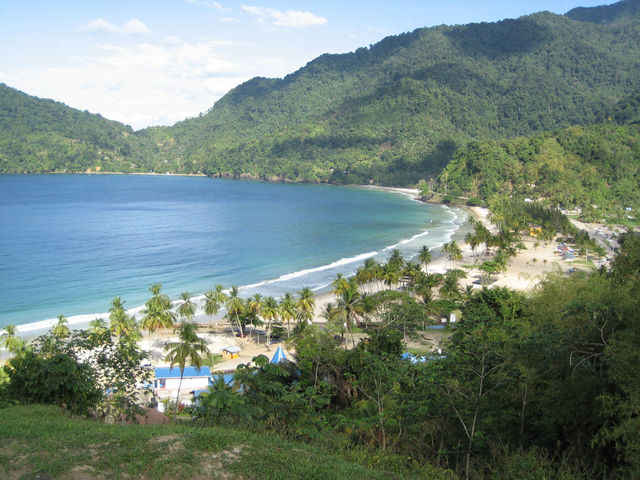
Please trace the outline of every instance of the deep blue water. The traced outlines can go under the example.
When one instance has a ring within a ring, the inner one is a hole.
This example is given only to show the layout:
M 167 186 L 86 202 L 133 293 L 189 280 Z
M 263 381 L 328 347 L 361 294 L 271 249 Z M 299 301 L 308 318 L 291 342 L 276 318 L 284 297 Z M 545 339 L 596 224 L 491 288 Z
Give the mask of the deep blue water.
M 242 291 L 248 295 L 258 291 L 267 295 L 278 295 L 307 286 L 321 290 L 339 273 L 351 274 L 367 254 L 375 252 L 381 261 L 388 257 L 390 247 L 397 246 L 406 255 L 413 255 L 422 243 L 433 247 L 447 240 L 462 220 L 443 207 L 421 204 L 401 195 L 367 189 L 318 185 L 276 184 L 190 177 L 98 175 L 50 175 L 28 176 L 0 176 L 0 325 L 31 323 L 64 315 L 68 317 L 106 312 L 113 297 L 121 296 L 129 309 L 143 304 L 149 296 L 148 287 L 153 283 L 162 283 L 164 292 L 176 299 L 183 290 L 199 295 L 216 284 L 245 286 L 259 284 Z

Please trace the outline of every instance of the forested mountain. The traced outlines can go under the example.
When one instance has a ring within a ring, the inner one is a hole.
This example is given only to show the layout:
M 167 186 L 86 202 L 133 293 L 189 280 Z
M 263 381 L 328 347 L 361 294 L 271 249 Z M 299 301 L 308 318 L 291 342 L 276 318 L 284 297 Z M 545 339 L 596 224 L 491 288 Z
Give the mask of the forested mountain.
M 375 45 L 344 55 L 323 55 L 296 72 L 280 80 L 256 78 L 236 88 L 214 105 L 207 114 L 170 127 L 142 132 L 165 146 L 161 150 L 171 159 L 180 158 L 185 170 L 196 168 L 212 174 L 233 174 L 248 173 L 258 176 L 275 175 L 296 180 L 409 184 L 440 170 L 456 149 L 473 139 L 494 139 L 529 134 L 577 124 L 586 125 L 600 121 L 614 103 L 640 86 L 640 21 L 630 8 L 627 16 L 618 15 L 615 23 L 598 24 L 546 13 L 501 22 L 429 28 L 387 38 Z M 637 6 L 639 1 L 622 2 L 623 6 Z
M 427 28 L 392 37 L 349 54 L 323 55 L 283 79 L 255 78 L 233 89 L 204 114 L 169 127 L 153 127 L 131 134 L 127 127 L 93 116 L 86 120 L 104 134 L 90 137 L 72 120 L 65 129 L 57 125 L 27 127 L 16 134 L 11 130 L 0 131 L 0 163 L 3 171 L 84 171 L 89 168 L 166 171 L 301 181 L 347 183 L 415 184 L 418 180 L 438 174 L 456 151 L 471 141 L 495 140 L 539 133 L 573 125 L 587 125 L 605 121 L 615 104 L 640 88 L 640 0 L 627 0 L 609 7 L 574 10 L 564 17 L 545 12 L 501 22 Z M 78 145 L 83 146 L 82 163 L 56 163 L 47 159 L 58 157 L 57 146 Z M 22 115 L 3 109 L 4 122 L 23 124 Z M 62 116 L 65 120 L 84 115 L 78 112 Z M 9 89 L 0 90 L 3 106 Z M 47 109 L 61 106 L 49 101 Z
M 600 222 L 604 215 L 622 219 L 628 206 L 636 213 L 640 208 L 640 124 L 620 125 L 608 123 L 586 127 L 574 126 L 529 137 L 516 138 L 511 140 L 474 142 L 458 151 L 438 179 L 438 190 L 445 195 L 474 197 L 488 203 L 507 194 L 515 198 L 541 200 L 549 206 L 560 206 L 567 210 L 580 209 L 584 218 Z
M 75 172 L 82 172 L 99 169 L 111 171 L 128 171 L 136 169 L 129 160 L 131 153 L 131 128 L 117 122 L 107 120 L 100 116 L 70 108 L 61 103 L 29 96 L 5 85 L 0 83 L 0 172 L 24 172 L 33 173 L 70 171 Z

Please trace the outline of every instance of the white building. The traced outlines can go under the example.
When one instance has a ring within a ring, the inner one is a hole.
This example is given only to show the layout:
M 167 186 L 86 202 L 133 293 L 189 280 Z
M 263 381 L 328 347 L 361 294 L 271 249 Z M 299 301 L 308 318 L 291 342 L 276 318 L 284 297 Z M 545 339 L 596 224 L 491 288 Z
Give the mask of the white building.
M 155 376 L 153 384 L 153 391 L 157 398 L 159 405 L 164 399 L 169 398 L 175 402 L 178 389 L 180 385 L 180 403 L 190 404 L 192 396 L 191 392 L 208 388 L 211 383 L 211 375 L 209 367 L 204 366 L 199 369 L 197 367 L 189 366 L 184 369 L 182 377 L 182 385 L 180 383 L 181 373 L 179 367 L 163 367 L 155 368 Z

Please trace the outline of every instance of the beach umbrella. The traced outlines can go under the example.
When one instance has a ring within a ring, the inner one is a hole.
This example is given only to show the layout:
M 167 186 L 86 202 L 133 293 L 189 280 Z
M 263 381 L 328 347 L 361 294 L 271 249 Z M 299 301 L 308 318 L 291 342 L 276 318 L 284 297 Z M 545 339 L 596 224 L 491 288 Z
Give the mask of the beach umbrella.
M 277 364 L 287 359 L 285 355 L 284 351 L 281 346 L 279 346 L 276 351 L 270 363 Z

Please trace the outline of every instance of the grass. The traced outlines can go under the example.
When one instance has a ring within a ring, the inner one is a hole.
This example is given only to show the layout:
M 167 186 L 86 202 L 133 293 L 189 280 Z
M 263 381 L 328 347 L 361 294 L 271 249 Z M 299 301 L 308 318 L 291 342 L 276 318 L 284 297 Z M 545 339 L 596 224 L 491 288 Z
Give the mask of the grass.
M 57 406 L 11 406 L 0 411 L 0 478 L 10 480 L 41 478 L 83 478 L 92 479 L 127 478 L 146 479 L 199 478 L 240 479 L 350 479 L 359 478 L 376 479 L 413 478 L 405 472 L 400 474 L 379 465 L 370 466 L 353 460 L 353 451 L 334 451 L 311 444 L 290 442 L 271 434 L 257 434 L 244 431 L 212 427 L 201 428 L 190 425 L 108 425 L 73 416 Z

